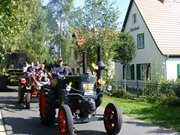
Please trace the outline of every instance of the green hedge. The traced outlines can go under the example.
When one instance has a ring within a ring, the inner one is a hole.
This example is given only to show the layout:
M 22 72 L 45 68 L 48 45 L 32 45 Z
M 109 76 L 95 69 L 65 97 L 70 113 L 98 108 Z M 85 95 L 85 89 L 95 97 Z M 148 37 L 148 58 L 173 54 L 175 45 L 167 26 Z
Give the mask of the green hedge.
M 143 96 L 145 97 L 148 102 L 153 102 L 165 104 L 172 105 L 180 105 L 180 85 L 179 81 L 172 81 L 162 80 L 158 82 L 151 82 L 153 81 L 147 82 L 145 83 L 145 87 L 143 92 Z
M 158 103 L 166 105 L 174 105 L 179 106 L 180 104 L 180 80 L 174 81 L 161 80 L 159 81 L 149 81 L 145 82 L 145 85 L 144 90 L 141 91 L 141 93 L 135 94 L 131 92 L 125 90 L 120 86 L 122 85 L 117 85 L 119 84 L 115 82 L 111 82 L 112 88 L 113 86 L 112 96 L 115 97 L 129 99 L 134 99 L 148 102 L 153 103 Z

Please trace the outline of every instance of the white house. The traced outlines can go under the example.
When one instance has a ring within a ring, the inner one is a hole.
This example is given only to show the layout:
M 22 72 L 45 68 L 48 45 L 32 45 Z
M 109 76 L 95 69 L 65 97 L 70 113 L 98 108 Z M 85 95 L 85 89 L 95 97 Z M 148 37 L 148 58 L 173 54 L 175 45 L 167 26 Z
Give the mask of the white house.
M 136 84 L 143 81 L 157 79 L 161 78 L 169 80 L 180 78 L 180 0 L 131 0 L 128 9 L 122 28 L 122 32 L 129 32 L 133 36 L 136 43 L 137 51 L 136 55 L 130 64 L 127 70 L 127 81 Z M 116 63 L 116 77 L 119 81 L 123 81 L 123 65 Z

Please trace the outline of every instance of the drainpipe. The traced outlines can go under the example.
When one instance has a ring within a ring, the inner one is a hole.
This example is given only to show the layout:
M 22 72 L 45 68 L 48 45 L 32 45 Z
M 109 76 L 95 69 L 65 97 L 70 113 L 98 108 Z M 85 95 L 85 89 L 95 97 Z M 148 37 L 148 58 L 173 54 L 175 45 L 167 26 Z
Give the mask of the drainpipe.
M 167 64 L 166 64 L 169 57 L 169 55 L 164 56 L 167 58 L 165 58 L 165 62 L 164 67 L 165 65 L 164 70 L 164 76 L 167 81 Z

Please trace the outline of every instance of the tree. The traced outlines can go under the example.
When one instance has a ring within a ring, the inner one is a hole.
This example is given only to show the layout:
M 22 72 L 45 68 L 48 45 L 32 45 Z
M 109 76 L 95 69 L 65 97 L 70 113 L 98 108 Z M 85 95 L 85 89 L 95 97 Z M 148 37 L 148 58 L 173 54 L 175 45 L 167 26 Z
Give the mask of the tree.
M 69 23 L 70 19 L 69 19 L 71 8 L 72 8 L 73 0 L 50 0 L 50 1 L 47 6 L 48 14 L 48 22 L 49 32 L 52 34 L 51 39 L 49 44 L 50 44 L 53 49 L 54 46 L 54 50 L 57 50 L 58 56 L 59 57 L 63 57 L 65 60 L 68 57 L 65 55 L 70 53 L 66 50 L 69 50 L 71 47 L 70 43 L 69 45 L 71 39 L 71 35 L 69 32 Z M 68 40 L 70 41 L 67 41 Z
M 42 7 L 41 2 L 40 0 L 36 0 L 36 3 L 33 8 L 31 15 L 31 21 L 26 28 L 24 32 L 20 34 L 19 38 L 13 43 L 17 45 L 14 48 L 14 50 L 20 50 L 18 49 L 25 50 L 25 51 L 29 57 L 30 61 L 36 61 L 43 62 L 46 60 L 50 61 L 51 59 L 51 58 L 48 51 L 49 51 L 48 47 L 46 43 L 49 37 L 49 35 L 47 27 L 47 15 L 46 10 Z
M 2 62 L 2 60 L 7 52 L 11 52 L 13 47 L 16 46 L 12 43 L 18 38 L 20 34 L 24 32 L 26 28 L 31 21 L 31 15 L 34 5 L 36 2 L 36 0 L 14 0 L 6 0 L 0 2 L 0 45 L 1 49 L 0 54 L 1 54 L 0 58 L 0 62 Z
M 108 66 L 112 60 L 114 55 L 114 51 L 112 51 L 114 47 L 115 42 L 117 39 L 117 32 L 111 29 L 101 29 L 103 30 L 98 30 L 97 34 L 91 31 L 89 32 L 85 32 L 84 38 L 86 39 L 85 45 L 83 45 L 87 48 L 88 52 L 88 57 L 89 65 L 90 67 L 91 63 L 95 63 L 97 59 L 97 46 L 101 46 L 102 50 L 102 54 L 100 55 L 104 56 L 102 58 L 106 65 Z
M 8 40 L 9 37 L 13 37 L 15 36 L 25 29 L 30 20 L 32 8 L 34 6 L 35 2 L 35 0 L 28 0 L 22 1 L 12 0 L 8 0 L 6 1 L 1 1 L 0 6 L 0 28 L 1 34 L 0 32 L 1 38 L 1 44 L 2 42 L 3 41 Z M 6 36 L 6 38 L 4 37 L 2 36 Z
M 97 47 L 100 46 L 103 50 L 103 54 L 102 54 L 104 61 L 108 66 L 113 58 L 113 54 L 112 50 L 116 37 L 116 31 L 118 24 L 117 22 L 118 18 L 119 11 L 115 8 L 114 3 L 108 3 L 108 0 L 85 0 L 85 4 L 83 8 L 81 8 L 75 9 L 72 15 L 71 20 L 74 31 L 81 31 L 81 34 L 84 39 L 85 37 L 85 45 L 87 49 L 88 53 L 88 60 L 89 64 L 94 63 L 96 62 L 97 52 Z M 93 33 L 94 28 L 95 30 L 96 28 L 97 32 L 98 33 Z
M 119 33 L 118 35 L 118 39 L 115 44 L 114 46 L 115 46 L 114 50 L 115 52 L 114 57 L 115 59 L 120 61 L 125 67 L 124 75 L 125 85 L 125 91 L 126 89 L 126 80 L 127 66 L 131 61 L 135 55 L 136 53 L 136 48 L 134 40 L 132 36 L 128 33 Z
M 108 3 L 108 0 L 85 0 L 85 4 L 83 8 L 81 8 L 75 9 L 72 15 L 71 19 L 73 24 L 72 25 L 74 24 L 74 27 L 79 27 L 84 28 L 90 30 L 94 29 L 92 28 L 103 29 L 107 28 L 110 29 L 116 29 L 118 25 L 117 21 L 118 19 L 118 14 L 119 12 L 117 8 L 115 8 L 114 3 Z

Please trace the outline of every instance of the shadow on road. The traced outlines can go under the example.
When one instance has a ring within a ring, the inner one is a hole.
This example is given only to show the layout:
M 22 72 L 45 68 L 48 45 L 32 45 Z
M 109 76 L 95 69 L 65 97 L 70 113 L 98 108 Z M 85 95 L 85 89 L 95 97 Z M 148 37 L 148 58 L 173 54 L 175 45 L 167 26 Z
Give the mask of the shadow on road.
M 5 124 L 6 122 L 5 127 L 8 135 L 16 134 L 20 134 L 35 135 L 58 135 L 57 126 L 49 126 L 51 127 L 44 126 L 41 124 L 39 118 L 33 117 L 28 118 L 30 119 L 18 118 L 6 117 L 5 119 L 4 117 Z
M 0 108 L 3 108 L 3 110 L 14 112 L 12 111 L 19 111 L 25 108 L 23 104 L 18 103 L 17 98 L 13 96 L 0 96 Z
M 1 96 L 0 97 L 0 108 L 3 108 L 3 110 L 10 111 L 22 111 L 20 110 L 25 109 L 25 104 L 23 103 L 19 103 L 17 97 L 18 96 L 17 92 L 6 92 L 6 94 L 3 93 L 5 92 L 0 92 Z M 38 97 L 33 97 L 31 103 L 38 103 Z M 7 93 L 10 93 L 8 96 Z
M 59 135 L 58 133 L 58 129 L 57 124 L 49 127 L 47 126 L 43 126 L 40 122 L 39 118 L 33 117 L 28 118 L 30 119 L 16 118 L 11 117 L 7 117 L 3 119 L 5 120 L 6 126 L 5 124 L 7 135 L 18 134 L 36 135 Z M 77 130 L 77 135 L 107 135 L 106 133 L 101 131 L 85 130 L 79 130 L 78 132 Z
M 78 131 L 77 134 L 80 135 L 107 135 L 105 132 L 99 131 L 85 130 L 81 131 Z
M 20 109 L 23 109 L 23 106 L 17 102 L 17 98 L 13 96 L 0 96 L 0 108 L 7 109 L 11 109 L 13 112 L 13 110 L 16 111 Z
M 130 124 L 143 127 L 153 127 L 155 126 L 149 123 L 145 123 L 140 121 L 125 121 L 124 123 Z

